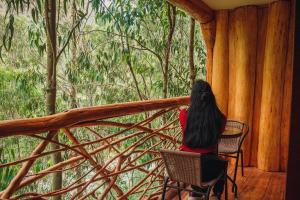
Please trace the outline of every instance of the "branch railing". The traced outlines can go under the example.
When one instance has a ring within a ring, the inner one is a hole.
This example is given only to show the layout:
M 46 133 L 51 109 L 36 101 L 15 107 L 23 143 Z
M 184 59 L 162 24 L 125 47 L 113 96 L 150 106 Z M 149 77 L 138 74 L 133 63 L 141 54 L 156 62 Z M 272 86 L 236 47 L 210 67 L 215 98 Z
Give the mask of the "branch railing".
M 189 97 L 177 97 L 168 99 L 143 101 L 76 109 L 53 115 L 38 118 L 0 121 L 0 138 L 2 145 L 2 155 L 0 152 L 0 190 L 0 199 L 48 199 L 59 195 L 64 199 L 154 199 L 161 193 L 161 186 L 164 174 L 164 166 L 158 152 L 160 148 L 176 149 L 180 145 L 181 137 L 181 131 L 178 121 L 178 110 L 180 106 L 186 106 L 189 102 Z M 52 189 L 51 175 L 58 172 L 63 173 L 63 188 L 56 190 Z M 50 156 L 59 152 L 63 158 L 61 162 L 53 163 Z M 51 143 L 59 145 L 59 149 L 53 149 L 49 147 Z M 60 141 L 52 140 L 57 133 Z

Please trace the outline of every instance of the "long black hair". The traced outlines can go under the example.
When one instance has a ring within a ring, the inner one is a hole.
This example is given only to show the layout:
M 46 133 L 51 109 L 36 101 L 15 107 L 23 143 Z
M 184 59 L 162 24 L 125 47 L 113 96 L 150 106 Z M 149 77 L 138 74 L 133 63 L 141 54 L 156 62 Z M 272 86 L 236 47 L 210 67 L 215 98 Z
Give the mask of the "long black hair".
M 217 144 L 219 138 L 221 133 L 222 124 L 224 119 L 224 117 L 222 113 L 219 109 L 216 103 L 215 97 L 213 93 L 209 84 L 205 81 L 201 80 L 197 80 L 193 86 L 191 96 L 190 102 L 190 106 L 188 110 L 188 114 L 187 123 L 185 128 L 184 133 L 183 143 L 191 148 L 203 148 L 211 146 Z

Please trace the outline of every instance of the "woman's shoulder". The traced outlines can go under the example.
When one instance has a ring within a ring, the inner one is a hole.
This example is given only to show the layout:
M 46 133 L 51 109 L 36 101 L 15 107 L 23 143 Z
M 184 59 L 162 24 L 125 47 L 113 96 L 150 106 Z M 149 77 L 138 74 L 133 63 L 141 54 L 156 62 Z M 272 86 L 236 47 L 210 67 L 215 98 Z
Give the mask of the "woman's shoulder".
M 185 114 L 187 114 L 187 109 L 185 107 L 184 109 L 180 109 L 180 115 Z
M 179 118 L 181 122 L 186 121 L 188 114 L 187 109 L 181 109 L 179 114 Z

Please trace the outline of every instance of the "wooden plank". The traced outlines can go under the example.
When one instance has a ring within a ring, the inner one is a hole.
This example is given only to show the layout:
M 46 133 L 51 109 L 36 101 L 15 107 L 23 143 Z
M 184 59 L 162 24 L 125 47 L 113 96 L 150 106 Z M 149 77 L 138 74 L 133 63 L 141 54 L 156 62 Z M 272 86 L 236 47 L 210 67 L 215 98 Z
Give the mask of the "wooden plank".
M 47 131 L 52 130 L 56 130 L 62 128 L 67 128 L 71 126 L 79 123 L 110 118 L 117 117 L 134 114 L 161 109 L 163 109 L 175 106 L 188 105 L 189 103 L 189 97 L 187 96 L 185 97 L 179 97 L 166 99 L 152 100 L 131 102 L 99 106 L 83 108 L 72 109 L 64 112 L 52 115 L 41 117 L 29 119 L 25 119 L 9 120 L 0 121 L 0 137 L 5 137 L 15 135 L 28 135 Z
M 241 200 L 284 200 L 285 189 L 286 177 L 286 173 L 275 172 L 271 173 L 262 171 L 252 167 L 245 167 L 245 177 L 237 176 L 238 194 L 238 199 Z M 231 187 L 230 182 L 228 182 L 228 199 L 234 199 L 234 194 L 230 191 Z M 188 200 L 188 192 L 182 192 L 182 200 Z M 229 174 L 232 175 L 233 173 L 233 166 L 231 166 Z M 171 199 L 173 200 L 177 200 L 179 199 L 177 195 Z M 224 199 L 224 195 L 223 197 L 222 199 Z

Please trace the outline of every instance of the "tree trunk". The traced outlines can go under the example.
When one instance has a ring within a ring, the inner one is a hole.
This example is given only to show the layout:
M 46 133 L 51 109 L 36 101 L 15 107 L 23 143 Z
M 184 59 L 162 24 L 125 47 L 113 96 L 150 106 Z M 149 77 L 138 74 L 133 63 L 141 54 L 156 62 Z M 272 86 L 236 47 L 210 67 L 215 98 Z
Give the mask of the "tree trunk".
M 56 66 L 57 62 L 56 58 L 57 58 L 56 35 L 56 0 L 45 0 L 45 12 L 46 26 L 47 48 L 47 89 L 46 98 L 47 114 L 51 115 L 56 113 L 56 108 Z M 58 190 L 62 188 L 62 172 L 57 172 L 53 174 L 52 184 L 53 190 Z M 53 163 L 56 164 L 62 161 L 60 152 L 52 155 Z M 56 144 L 51 144 L 52 151 L 60 147 Z M 58 195 L 52 198 L 55 200 L 60 200 L 62 196 Z M 58 135 L 56 134 L 52 140 L 59 141 Z
M 190 34 L 189 51 L 189 59 L 190 75 L 190 87 L 192 88 L 193 85 L 195 81 L 196 75 L 195 67 L 194 62 L 194 43 L 195 27 L 195 20 L 194 18 L 190 18 Z
M 283 94 L 286 62 L 289 32 L 288 31 L 289 25 L 290 5 L 290 1 L 276 1 L 270 5 L 269 10 L 266 38 L 265 53 L 263 73 L 262 93 L 261 104 L 260 127 L 259 132 L 258 155 L 258 168 L 267 171 L 280 171 L 280 154 L 282 150 L 280 147 L 280 138 L 282 110 Z
M 132 66 L 131 57 L 130 45 L 129 44 L 128 38 L 126 35 L 126 48 L 128 56 L 127 54 L 126 57 L 126 61 L 130 71 L 133 78 L 134 82 L 138 95 L 141 101 L 142 100 L 144 99 L 139 87 L 139 85 L 135 74 Z M 123 51 L 125 50 L 123 44 Z
M 255 90 L 254 99 L 255 99 L 254 103 L 252 125 L 251 145 L 250 164 L 252 166 L 257 166 L 257 154 L 259 138 L 259 125 L 261 110 L 261 100 L 262 92 L 263 72 L 263 68 L 265 51 L 266 31 L 267 24 L 268 18 L 268 7 L 258 8 L 258 18 L 257 37 L 257 48 L 256 67 Z
M 229 55 L 228 57 L 229 49 L 228 32 L 229 22 L 228 18 L 229 14 L 229 10 L 221 10 L 216 12 L 216 33 L 214 46 L 213 51 L 213 64 L 211 76 L 211 83 L 212 89 L 215 95 L 218 106 L 227 117 L 228 109 L 228 101 L 229 89 L 228 91 L 229 83 Z
M 168 79 L 169 63 L 170 53 L 171 51 L 172 41 L 174 33 L 176 20 L 176 7 L 172 5 L 168 4 L 168 8 L 167 12 L 169 24 L 169 30 L 167 44 L 165 51 L 165 62 L 163 74 L 163 98 L 167 98 L 168 94 Z
M 72 36 L 71 53 L 71 65 L 68 65 L 72 68 L 69 71 L 71 72 L 76 69 L 76 65 L 77 49 L 76 31 L 75 29 Z M 72 80 L 68 80 L 71 85 L 70 96 L 70 105 L 71 109 L 77 108 L 78 107 L 76 99 L 76 91 L 75 84 Z M 71 18 L 72 16 L 72 24 L 75 25 L 76 21 L 76 1 L 74 0 L 72 2 Z M 75 168 L 76 178 L 78 181 L 79 179 L 78 184 L 82 183 L 81 182 L 80 177 L 82 176 L 80 164 L 79 166 Z M 78 187 L 77 190 L 78 193 L 82 188 L 83 187 Z M 74 129 L 73 132 L 75 135 L 77 129 Z M 79 194 L 78 196 L 79 198 L 83 195 Z M 76 165 L 77 163 L 73 164 Z
M 285 69 L 285 76 L 283 100 L 282 111 L 281 127 L 280 150 L 281 148 L 280 157 L 281 162 L 280 165 L 280 171 L 287 171 L 289 144 L 290 134 L 291 112 L 292 89 L 293 77 L 293 69 L 294 51 L 295 17 L 295 0 L 292 0 L 290 6 L 291 13 L 290 14 L 289 35 L 288 44 L 287 59 Z
M 245 123 L 252 127 L 252 120 L 254 100 L 255 74 L 256 67 L 257 37 L 257 7 L 253 6 L 244 6 L 236 9 L 230 12 L 229 23 L 229 93 L 228 116 L 229 119 L 235 119 Z M 251 133 L 251 128 L 243 144 L 245 166 L 248 166 L 250 162 L 251 142 Z

